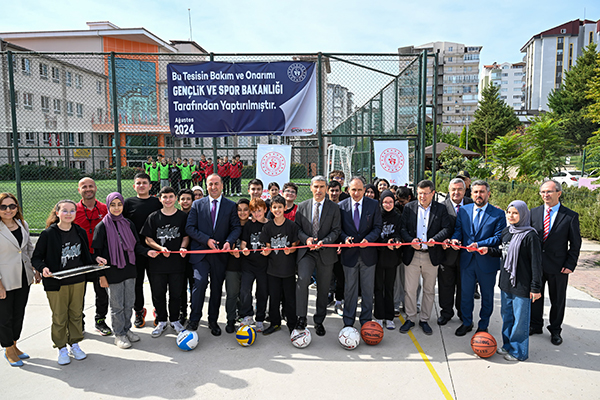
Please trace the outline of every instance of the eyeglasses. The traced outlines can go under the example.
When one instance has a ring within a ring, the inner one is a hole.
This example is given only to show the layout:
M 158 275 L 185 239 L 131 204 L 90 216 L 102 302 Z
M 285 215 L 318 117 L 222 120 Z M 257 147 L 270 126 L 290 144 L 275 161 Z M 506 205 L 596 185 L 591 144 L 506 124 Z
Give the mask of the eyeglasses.
M 0 211 L 7 211 L 5 210 L 10 209 L 12 211 L 16 210 L 19 207 L 15 204 L 11 204 L 7 205 L 0 205 Z
M 338 176 L 334 176 L 333 179 L 334 180 L 339 181 L 343 181 L 346 180 L 342 177 Z
M 64 210 L 64 209 L 60 211 L 61 213 L 66 214 L 75 214 L 76 212 L 76 210 Z
M 284 191 L 284 193 L 291 194 L 296 194 L 296 191 L 287 189 L 287 190 Z

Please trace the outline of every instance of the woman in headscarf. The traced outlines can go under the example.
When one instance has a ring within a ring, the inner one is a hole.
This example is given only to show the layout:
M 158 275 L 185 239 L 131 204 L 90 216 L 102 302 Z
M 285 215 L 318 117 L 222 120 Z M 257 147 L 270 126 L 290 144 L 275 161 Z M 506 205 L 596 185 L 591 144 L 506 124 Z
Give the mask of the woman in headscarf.
M 365 184 L 365 196 L 376 200 L 379 200 L 379 192 L 375 186 L 376 185 L 371 184 L 367 184 L 366 186 Z
M 395 329 L 394 316 L 394 286 L 396 278 L 397 268 L 401 259 L 400 255 L 401 249 L 394 246 L 378 247 L 378 260 L 375 273 L 374 306 L 374 315 L 376 320 L 383 328 L 384 320 L 387 329 Z M 397 238 L 400 238 L 400 226 L 401 216 L 396 210 L 394 206 L 394 194 L 389 190 L 384 190 L 381 197 L 382 230 L 378 242 L 383 243 L 395 243 Z
M 108 195 L 106 201 L 109 212 L 95 228 L 92 245 L 98 263 L 105 259 L 110 268 L 99 271 L 101 287 L 108 288 L 111 311 L 112 328 L 115 335 L 115 344 L 120 348 L 131 348 L 131 342 L 136 342 L 140 340 L 139 336 L 131 331 L 131 319 L 135 296 L 136 267 L 135 262 L 136 256 L 143 256 L 156 257 L 157 252 L 148 248 L 140 242 L 134 223 L 122 216 L 124 199 L 120 193 L 114 192 Z
M 502 232 L 502 242 L 501 249 L 493 248 L 482 248 L 482 255 L 489 251 L 491 255 L 502 257 L 502 266 L 500 270 L 499 287 L 501 291 L 501 314 L 503 322 L 502 331 L 503 345 L 497 349 L 497 353 L 503 355 L 507 361 L 523 361 L 528 358 L 529 334 L 531 303 L 540 298 L 542 276 L 541 257 L 541 242 L 537 233 L 530 225 L 530 212 L 525 202 L 516 199 L 507 206 L 506 214 L 508 225 Z

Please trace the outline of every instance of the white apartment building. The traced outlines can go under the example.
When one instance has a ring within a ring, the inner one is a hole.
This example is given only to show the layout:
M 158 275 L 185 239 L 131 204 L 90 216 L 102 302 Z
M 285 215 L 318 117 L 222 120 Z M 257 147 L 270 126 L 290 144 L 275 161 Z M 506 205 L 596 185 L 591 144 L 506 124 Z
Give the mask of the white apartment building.
M 452 132 L 460 133 L 464 126 L 468 126 L 474 120 L 474 113 L 477 108 L 479 88 L 479 56 L 483 46 L 468 46 L 460 43 L 439 41 L 425 44 L 419 46 L 399 48 L 399 53 L 419 52 L 425 49 L 430 53 L 438 53 L 438 66 L 437 89 L 433 91 L 434 79 L 433 59 L 428 59 L 427 78 L 427 102 L 432 105 L 434 92 L 437 97 L 437 123 L 449 128 Z M 426 111 L 430 117 L 433 111 L 429 107 Z
M 324 129 L 327 131 L 331 131 L 350 116 L 354 111 L 354 94 L 346 87 L 339 84 L 327 83 L 326 90 L 326 103 L 324 108 L 325 112 L 325 124 Z
M 484 65 L 482 70 L 481 89 L 479 95 L 479 101 L 482 98 L 481 93 L 486 86 L 491 82 L 495 85 L 499 87 L 499 93 L 500 99 L 515 110 L 520 110 L 524 109 L 525 62 L 513 63 L 504 62 L 500 64 L 495 63 L 491 65 Z
M 588 46 L 592 42 L 598 43 L 600 27 L 600 21 L 582 20 L 577 19 L 536 34 L 521 48 L 521 52 L 525 54 L 524 60 L 526 64 L 525 75 L 525 95 L 524 108 L 528 110 L 545 111 L 549 110 L 547 103 L 548 96 L 553 89 L 558 89 L 563 81 L 565 72 L 569 71 L 575 64 L 584 47 Z

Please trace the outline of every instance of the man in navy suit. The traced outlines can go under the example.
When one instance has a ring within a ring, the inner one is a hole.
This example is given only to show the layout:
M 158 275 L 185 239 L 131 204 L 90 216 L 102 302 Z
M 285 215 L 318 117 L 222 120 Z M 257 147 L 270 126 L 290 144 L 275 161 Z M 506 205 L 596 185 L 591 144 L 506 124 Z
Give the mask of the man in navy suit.
M 218 174 L 211 174 L 206 179 L 208 196 L 194 202 L 188 216 L 186 231 L 192 240 L 191 250 L 221 249 L 230 250 L 240 235 L 241 227 L 237 212 L 236 203 L 222 196 L 223 184 Z M 225 278 L 228 253 L 220 253 L 218 254 L 192 254 L 190 258 L 194 272 L 194 286 L 192 292 L 192 309 L 187 326 L 187 330 L 196 330 L 201 319 L 206 290 L 210 275 L 210 291 L 208 317 L 209 327 L 213 336 L 219 336 L 222 332 L 217 322 L 221 300 L 223 283 Z
M 559 200 L 562 193 L 562 188 L 559 182 L 551 180 L 546 182 L 541 187 L 539 192 L 545 204 L 531 210 L 531 226 L 537 231 L 542 242 L 542 259 L 543 275 L 541 297 L 540 301 L 533 303 L 531 307 L 531 317 L 530 334 L 541 334 L 543 325 L 544 287 L 547 282 L 551 305 L 548 329 L 551 334 L 551 344 L 560 345 L 563 341 L 561 334 L 566 302 L 566 294 L 569 274 L 573 272 L 577 264 L 581 246 L 581 239 L 579 221 L 579 214 L 562 205 Z
M 481 308 L 477 332 L 487 332 L 490 317 L 493 311 L 494 291 L 497 272 L 500 267 L 500 259 L 487 255 L 480 254 L 475 250 L 480 247 L 495 247 L 500 245 L 502 231 L 506 226 L 505 212 L 489 204 L 490 187 L 488 183 L 482 180 L 478 180 L 472 183 L 472 198 L 474 203 L 465 205 L 459 210 L 451 243 L 455 245 L 462 243 L 471 249 L 467 250 L 462 249 L 460 253 L 461 292 L 461 301 L 462 325 L 454 332 L 458 336 L 464 336 L 473 329 L 473 316 L 475 283 L 479 282 L 481 290 Z M 453 245 L 453 249 L 459 249 Z
M 340 240 L 345 243 L 364 243 L 365 247 L 343 248 L 341 255 L 341 259 L 344 271 L 345 281 L 345 290 L 344 294 L 345 304 L 343 314 L 344 326 L 353 326 L 355 320 L 358 297 L 358 283 L 360 283 L 362 301 L 360 319 L 361 325 L 372 320 L 375 269 L 377 261 L 377 247 L 366 247 L 367 243 L 376 242 L 382 230 L 382 219 L 378 201 L 364 197 L 364 181 L 362 177 L 354 177 L 350 180 L 349 189 L 350 197 L 340 202 L 339 206 L 341 215 L 342 229 L 340 236 Z

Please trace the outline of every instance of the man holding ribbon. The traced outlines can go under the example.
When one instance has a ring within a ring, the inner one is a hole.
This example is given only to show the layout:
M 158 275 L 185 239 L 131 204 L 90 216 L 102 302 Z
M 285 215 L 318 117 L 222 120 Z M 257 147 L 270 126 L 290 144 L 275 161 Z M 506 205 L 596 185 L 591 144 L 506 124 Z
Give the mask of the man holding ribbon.
M 217 323 L 228 258 L 228 251 L 232 249 L 241 232 L 241 226 L 237 212 L 236 204 L 223 196 L 223 183 L 220 176 L 216 174 L 211 174 L 206 179 L 208 196 L 194 202 L 188 216 L 186 231 L 192 240 L 191 250 L 223 250 L 223 253 L 211 254 L 191 254 L 190 260 L 193 266 L 194 274 L 194 285 L 192 293 L 192 309 L 187 326 L 187 330 L 196 330 L 201 319 L 206 289 L 210 278 L 210 292 L 208 316 L 209 327 L 213 336 L 220 336 L 221 330 Z

